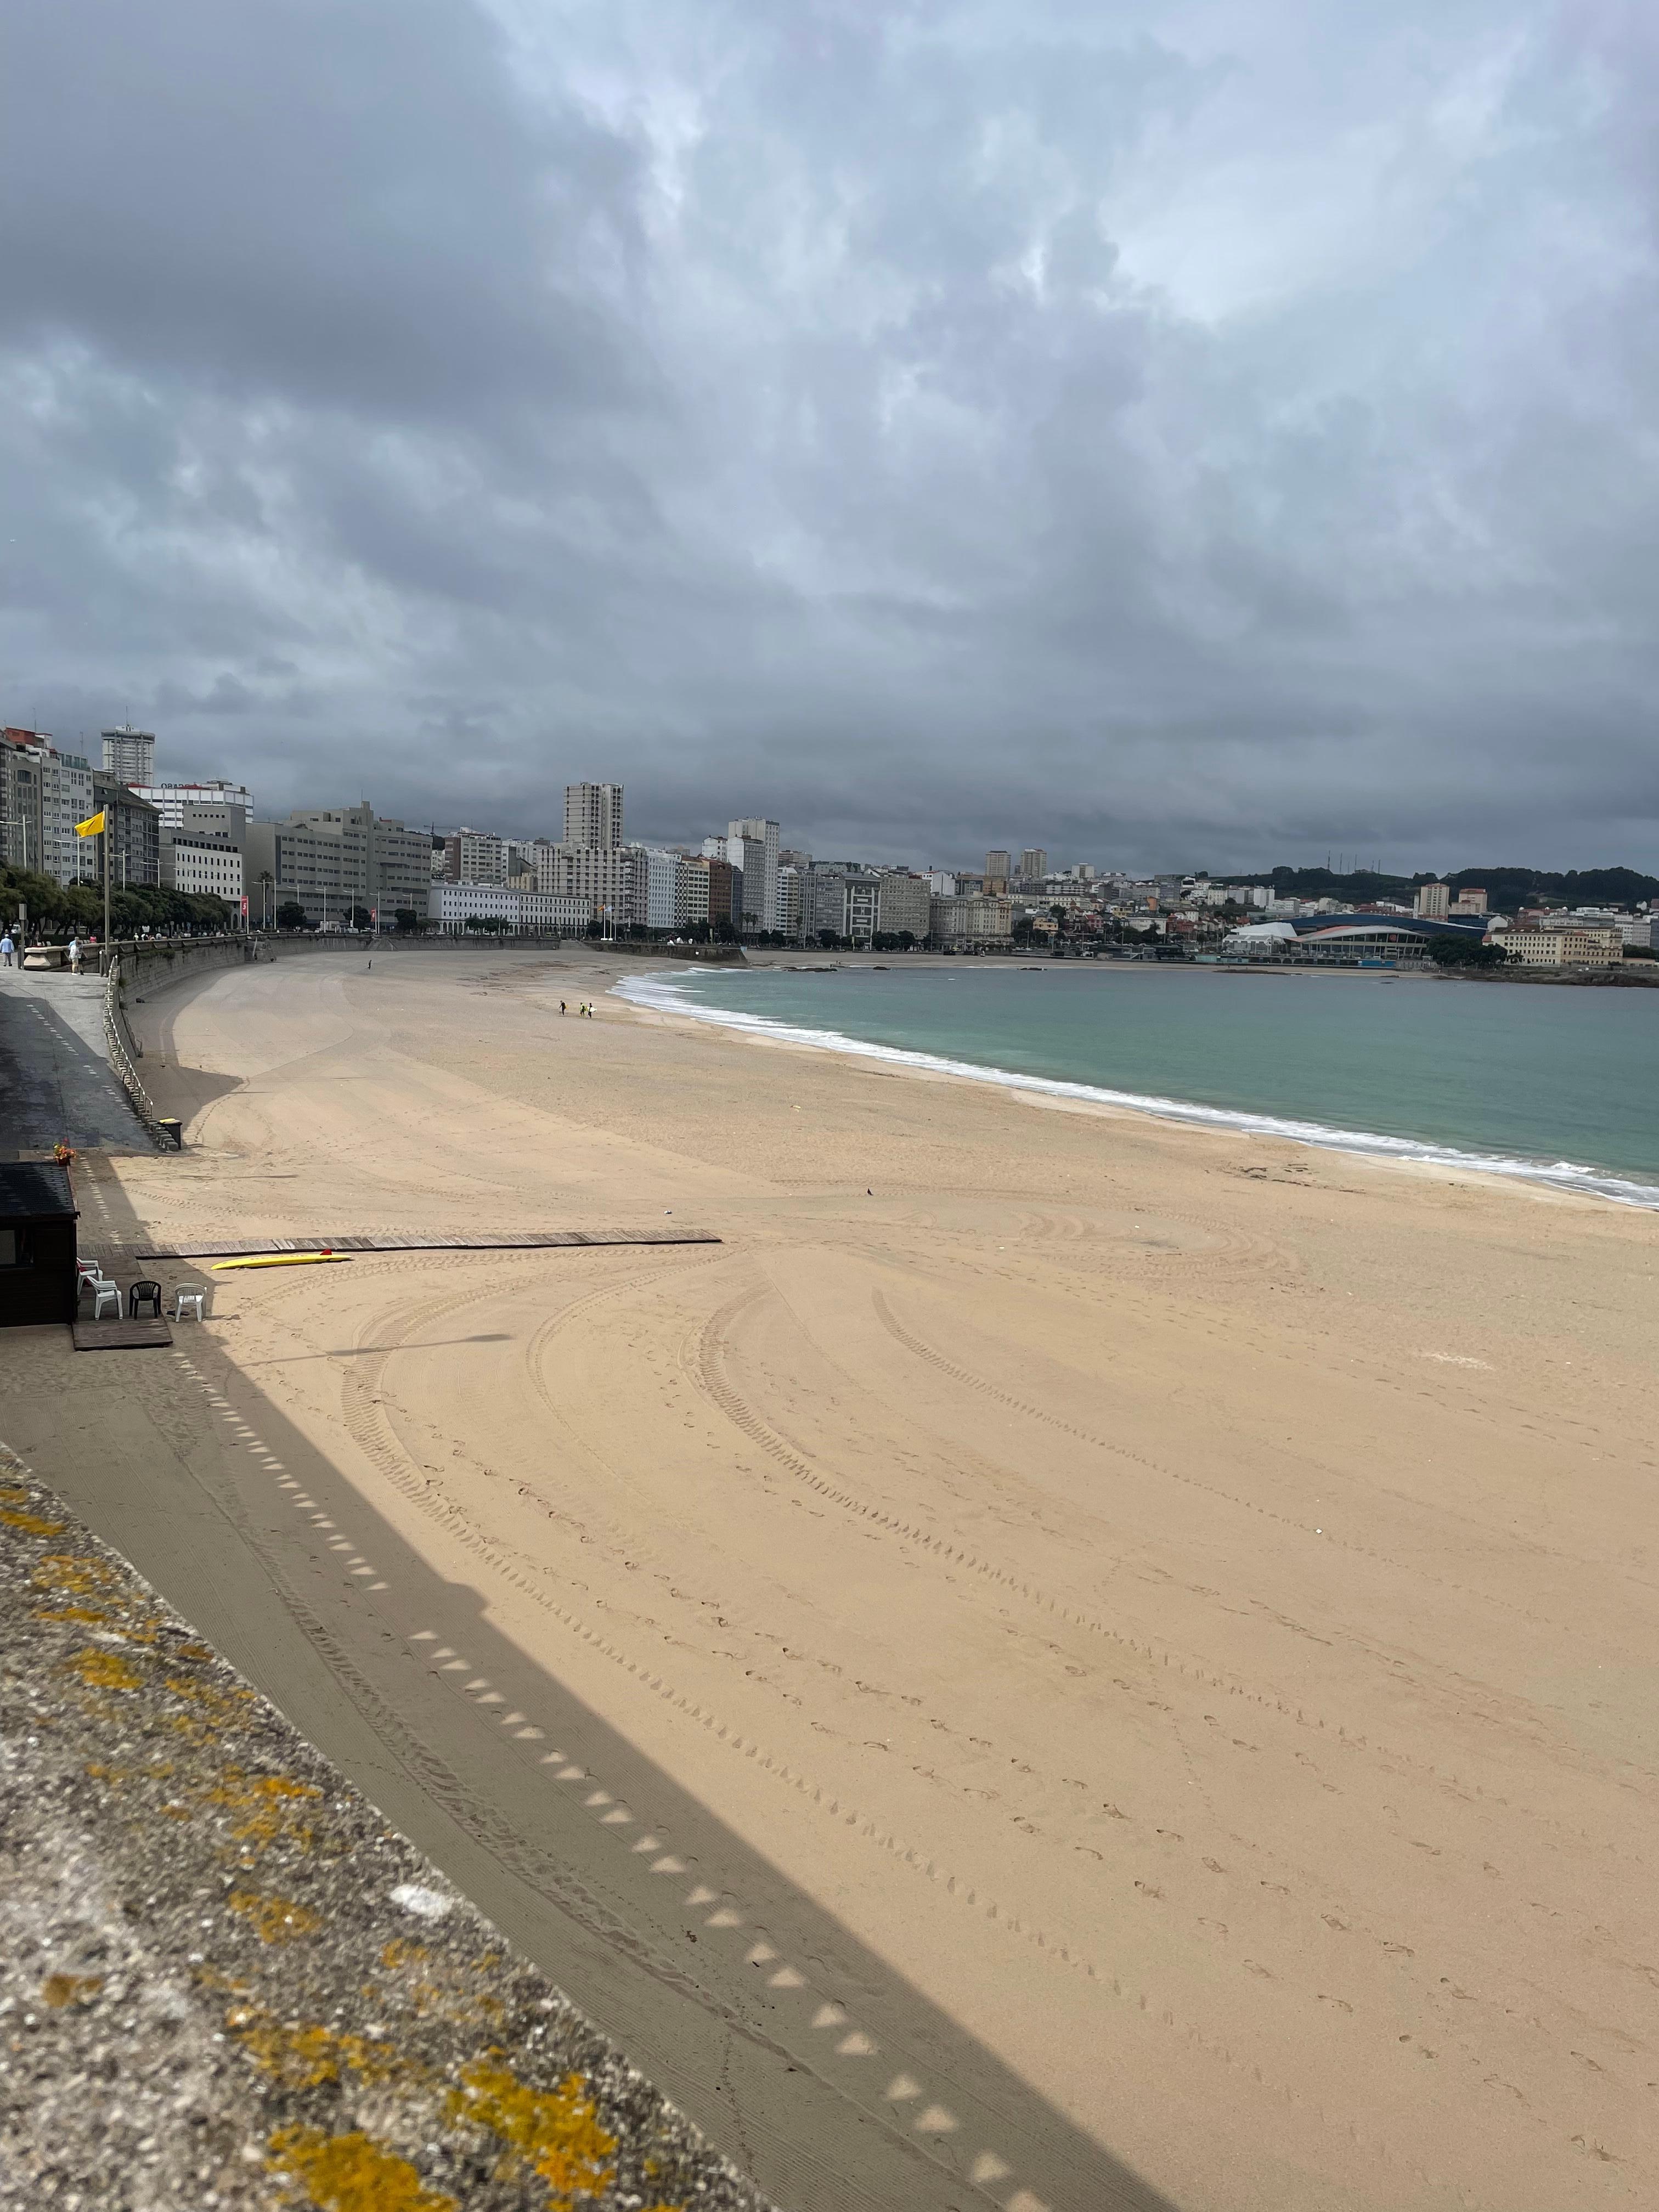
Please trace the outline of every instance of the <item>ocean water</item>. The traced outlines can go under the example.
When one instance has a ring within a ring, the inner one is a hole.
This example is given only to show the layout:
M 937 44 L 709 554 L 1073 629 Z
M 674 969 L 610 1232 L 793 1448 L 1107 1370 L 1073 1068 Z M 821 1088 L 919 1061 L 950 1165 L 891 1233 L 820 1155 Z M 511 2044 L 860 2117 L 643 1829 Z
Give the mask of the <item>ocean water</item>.
M 617 988 L 624 998 L 714 1022 L 768 1030 L 799 1042 L 1138 1108 L 1173 1118 L 1291 1137 L 1320 1146 L 1461 1164 L 1597 1193 L 1615 1202 L 1659 1208 L 1659 992 L 1399 980 L 1358 973 L 1245 975 L 1135 963 L 1048 963 L 1028 969 L 964 961 L 958 964 L 797 975 L 777 969 L 678 969 L 630 978 Z

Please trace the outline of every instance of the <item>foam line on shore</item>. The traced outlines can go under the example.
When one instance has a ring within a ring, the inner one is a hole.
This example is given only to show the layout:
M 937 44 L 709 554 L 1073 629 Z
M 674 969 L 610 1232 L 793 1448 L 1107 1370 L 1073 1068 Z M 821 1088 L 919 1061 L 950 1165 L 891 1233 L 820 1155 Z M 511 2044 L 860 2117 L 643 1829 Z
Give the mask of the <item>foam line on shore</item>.
M 610 994 L 645 1007 L 805 1048 L 877 1060 L 887 1064 L 1054 1097 L 1075 1099 L 1193 1125 L 1297 1142 L 1325 1149 L 1522 1180 L 1645 1210 L 1659 1210 L 1659 1188 L 1577 1164 L 1540 1161 L 1475 1152 L 1422 1139 L 1344 1129 L 1287 1117 L 1208 1105 L 1024 1073 L 859 1039 L 839 1030 L 811 1028 L 702 1003 L 686 988 L 690 978 L 659 971 L 617 981 Z

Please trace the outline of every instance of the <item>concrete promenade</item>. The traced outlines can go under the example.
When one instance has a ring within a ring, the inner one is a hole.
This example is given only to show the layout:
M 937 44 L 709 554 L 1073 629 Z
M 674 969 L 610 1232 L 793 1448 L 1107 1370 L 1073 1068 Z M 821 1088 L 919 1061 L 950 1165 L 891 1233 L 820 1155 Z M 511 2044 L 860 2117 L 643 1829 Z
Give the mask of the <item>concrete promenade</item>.
M 763 2212 L 763 2202 L 595 2029 L 334 1768 L 14 1456 L 0 1454 L 0 2201 L 36 2208 L 319 2208 L 331 2212 L 551 2212 L 579 2205 L 623 2212 Z

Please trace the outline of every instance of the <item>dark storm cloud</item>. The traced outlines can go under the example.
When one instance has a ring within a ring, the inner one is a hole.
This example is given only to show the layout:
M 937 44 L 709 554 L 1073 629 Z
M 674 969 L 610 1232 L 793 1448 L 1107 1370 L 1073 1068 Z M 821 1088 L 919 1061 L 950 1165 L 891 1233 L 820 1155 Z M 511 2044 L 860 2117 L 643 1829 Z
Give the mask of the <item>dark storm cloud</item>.
M 1656 860 L 1654 585 L 1659 567 L 1652 118 L 1659 59 L 1644 16 L 1413 0 L 1370 10 L 1312 0 L 1272 20 L 1237 5 L 801 7 L 670 0 L 561 7 L 529 0 L 275 0 L 243 10 L 197 0 L 20 0 L 3 33 L 0 667 L 6 712 L 72 732 L 125 714 L 156 723 L 175 769 L 245 775 L 271 806 L 364 793 L 412 817 L 550 828 L 567 775 L 622 775 L 639 828 L 675 836 L 761 808 L 817 849 L 965 859 L 991 841 L 1103 860 L 1245 865 L 1338 847 L 1393 861 Z

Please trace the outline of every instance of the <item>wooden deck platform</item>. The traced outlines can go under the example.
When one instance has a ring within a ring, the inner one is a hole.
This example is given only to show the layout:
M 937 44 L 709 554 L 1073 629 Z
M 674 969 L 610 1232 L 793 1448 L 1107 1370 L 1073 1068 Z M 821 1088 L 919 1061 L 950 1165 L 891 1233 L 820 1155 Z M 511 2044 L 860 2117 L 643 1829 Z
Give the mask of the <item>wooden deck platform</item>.
M 184 1244 L 154 1242 L 131 1247 L 133 1259 L 142 1261 L 158 1260 L 199 1261 L 279 1253 L 331 1251 L 374 1253 L 429 1250 L 503 1250 L 574 1247 L 655 1246 L 719 1243 L 719 1237 L 690 1229 L 633 1228 L 481 1232 L 446 1237 L 430 1234 L 341 1235 L 303 1238 L 221 1239 Z
M 76 1350 L 88 1351 L 167 1346 L 173 1343 L 172 1331 L 167 1321 L 149 1316 L 134 1318 L 107 1319 L 100 1321 L 77 1319 L 70 1324 Z

